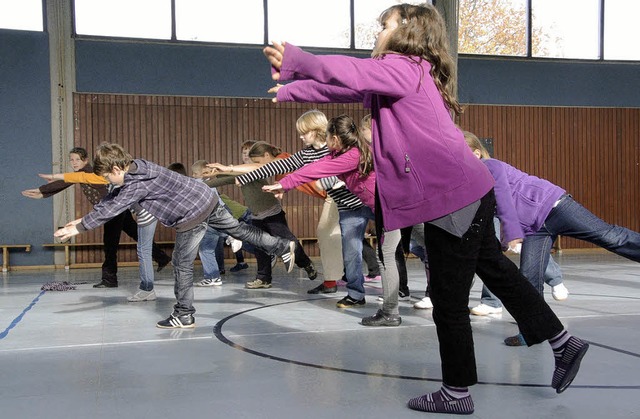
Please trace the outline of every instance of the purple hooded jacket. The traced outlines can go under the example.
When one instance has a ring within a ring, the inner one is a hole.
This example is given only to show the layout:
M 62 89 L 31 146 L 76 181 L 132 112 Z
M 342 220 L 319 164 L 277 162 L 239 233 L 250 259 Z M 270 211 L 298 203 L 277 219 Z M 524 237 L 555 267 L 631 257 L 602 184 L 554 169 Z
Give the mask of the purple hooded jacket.
M 381 205 L 384 229 L 388 231 L 436 219 L 454 212 L 482 198 L 493 186 L 493 179 L 485 166 L 472 153 L 465 141 L 462 132 L 455 126 L 448 109 L 429 72 L 431 66 L 428 62 L 415 57 L 389 54 L 379 59 L 329 55 L 316 56 L 305 52 L 291 44 L 286 44 L 279 80 L 299 80 L 283 86 L 277 92 L 277 101 L 350 103 L 360 102 L 372 111 L 372 147 L 377 190 Z
M 495 159 L 483 159 L 482 161 L 489 169 L 495 180 L 495 192 L 497 204 L 497 217 L 501 220 L 502 230 L 502 242 L 507 243 L 515 239 L 521 238 L 536 233 L 544 223 L 555 203 L 566 191 L 546 180 L 525 173 L 502 161 Z

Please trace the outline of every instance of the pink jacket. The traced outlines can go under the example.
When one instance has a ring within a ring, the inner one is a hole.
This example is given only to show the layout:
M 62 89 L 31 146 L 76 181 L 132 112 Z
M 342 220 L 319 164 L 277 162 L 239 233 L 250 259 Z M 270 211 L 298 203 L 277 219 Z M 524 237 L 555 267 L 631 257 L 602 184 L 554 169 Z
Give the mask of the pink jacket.
M 360 151 L 356 148 L 352 148 L 342 154 L 333 153 L 305 166 L 286 176 L 279 181 L 285 191 L 288 191 L 302 184 L 315 180 L 327 177 L 336 176 L 346 184 L 347 188 L 363 202 L 367 206 L 374 210 L 375 206 L 375 172 L 370 172 L 368 176 L 362 177 L 358 170 Z

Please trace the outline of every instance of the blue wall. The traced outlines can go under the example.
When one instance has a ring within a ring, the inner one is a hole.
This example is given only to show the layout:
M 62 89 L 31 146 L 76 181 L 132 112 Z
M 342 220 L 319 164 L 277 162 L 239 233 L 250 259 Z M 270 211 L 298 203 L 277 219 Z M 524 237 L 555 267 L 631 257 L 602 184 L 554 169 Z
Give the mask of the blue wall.
M 50 90 L 48 38 L 43 32 L 0 31 L 0 243 L 33 244 L 32 255 L 17 251 L 11 253 L 10 260 L 13 265 L 40 265 L 53 263 L 52 254 L 41 247 L 41 243 L 52 242 L 52 214 L 53 208 L 51 200 L 35 200 L 23 197 L 20 192 L 25 189 L 37 187 L 42 183 L 37 173 L 50 172 L 52 163 Z
M 0 30 L 0 243 L 30 243 L 35 246 L 32 255 L 16 252 L 10 257 L 13 265 L 48 265 L 53 263 L 52 252 L 43 250 L 40 244 L 52 241 L 52 200 L 30 200 L 19 195 L 21 190 L 37 186 L 41 183 L 36 174 L 51 171 L 51 136 L 48 37 L 45 33 Z M 76 40 L 77 91 L 82 92 L 203 96 L 270 97 L 266 92 L 272 85 L 268 65 L 262 54 L 262 48 L 245 46 L 229 47 L 159 43 L 150 44 L 120 41 Z M 563 62 L 465 57 L 459 59 L 459 85 L 460 99 L 462 103 L 558 106 L 640 107 L 640 63 Z M 315 50 L 319 53 L 332 52 Z

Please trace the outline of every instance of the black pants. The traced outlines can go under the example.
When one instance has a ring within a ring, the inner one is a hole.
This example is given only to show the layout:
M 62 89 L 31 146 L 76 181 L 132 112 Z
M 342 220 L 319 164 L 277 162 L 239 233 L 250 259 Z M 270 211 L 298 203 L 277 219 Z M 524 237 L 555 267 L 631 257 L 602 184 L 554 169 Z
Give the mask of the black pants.
M 120 241 L 121 232 L 124 232 L 135 241 L 138 241 L 137 224 L 133 218 L 130 211 L 127 210 L 105 223 L 103 230 L 103 239 L 104 261 L 102 267 L 102 279 L 109 282 L 117 283 L 117 252 Z M 152 248 L 152 259 L 158 263 L 165 264 L 172 259 L 154 242 Z
M 369 276 L 374 277 L 380 275 L 380 269 L 375 249 L 371 245 L 368 239 L 364 238 L 363 243 L 362 258 L 367 266 Z
M 297 240 L 296 236 L 292 233 L 288 226 L 285 212 L 281 211 L 280 213 L 263 219 L 253 219 L 252 222 L 253 225 L 275 237 L 280 237 L 297 242 L 295 253 L 295 262 L 296 266 L 303 268 L 308 266 L 312 263 L 302 246 Z M 257 266 L 257 273 L 256 278 L 271 284 L 272 278 L 271 256 L 257 248 L 255 254 Z
M 520 272 L 517 266 L 504 255 L 495 234 L 493 220 L 496 202 L 493 190 L 482 198 L 480 206 L 468 230 L 461 239 L 431 224 L 425 223 L 425 241 L 430 267 L 430 294 L 434 305 L 433 316 L 439 340 L 443 382 L 447 385 L 465 387 L 477 383 L 477 378 L 473 339 L 469 316 L 469 294 L 473 277 L 476 272 L 488 288 L 503 302 L 504 306 L 517 322 L 521 332 L 528 345 L 537 344 L 554 336 L 563 330 L 563 326 L 539 293 Z

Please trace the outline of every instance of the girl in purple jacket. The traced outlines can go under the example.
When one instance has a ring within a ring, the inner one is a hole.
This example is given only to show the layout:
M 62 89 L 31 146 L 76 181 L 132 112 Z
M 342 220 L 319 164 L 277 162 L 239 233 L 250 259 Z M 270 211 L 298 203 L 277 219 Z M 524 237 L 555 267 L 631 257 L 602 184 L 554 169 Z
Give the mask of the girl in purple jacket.
M 468 387 L 478 382 L 469 314 L 469 292 L 475 271 L 502 302 L 518 323 L 528 345 L 549 340 L 556 362 L 551 386 L 559 393 L 565 390 L 575 377 L 589 344 L 569 334 L 537 291 L 502 252 L 493 227 L 495 199 L 491 174 L 466 145 L 462 132 L 455 126 L 451 113 L 462 110 L 455 96 L 456 77 L 454 61 L 449 53 L 444 21 L 433 6 L 401 4 L 389 8 L 380 15 L 381 31 L 377 37 L 372 57 L 367 59 L 334 55 L 312 55 L 293 45 L 276 43 L 263 50 L 272 67 L 272 78 L 277 81 L 296 80 L 286 85 L 277 85 L 269 91 L 276 93 L 275 101 L 320 102 L 359 102 L 372 111 L 372 148 L 376 173 L 376 212 L 380 211 L 385 232 L 425 222 L 425 247 L 429 256 L 431 297 L 434 306 L 433 315 L 440 347 L 443 386 L 440 390 L 409 400 L 409 408 L 429 412 L 468 414 L 475 410 Z
M 489 154 L 476 136 L 469 132 L 464 132 L 466 142 L 473 152 L 489 169 L 496 182 L 494 189 L 497 203 L 497 214 L 501 221 L 505 241 L 510 249 L 522 242 L 520 262 L 521 272 L 538 291 L 543 295 L 544 275 L 549 260 L 551 247 L 556 238 L 560 235 L 572 237 L 587 241 L 633 261 L 640 262 L 640 234 L 626 228 L 606 223 L 576 202 L 565 190 L 546 180 L 527 174 L 500 160 L 488 158 Z M 504 339 L 509 346 L 519 346 L 514 343 L 527 344 L 521 334 Z

